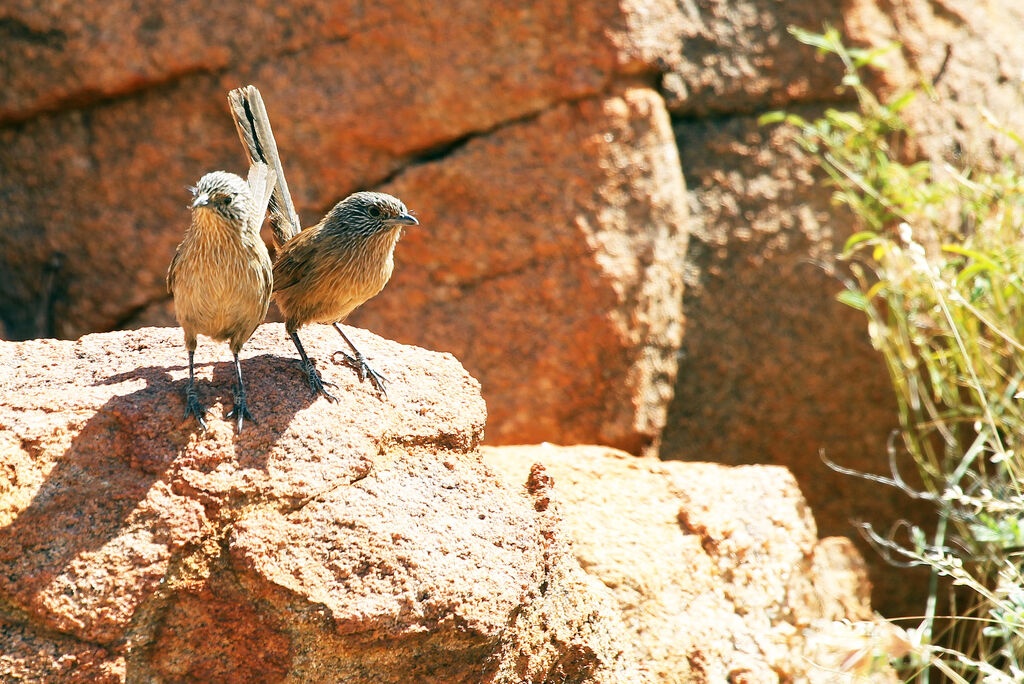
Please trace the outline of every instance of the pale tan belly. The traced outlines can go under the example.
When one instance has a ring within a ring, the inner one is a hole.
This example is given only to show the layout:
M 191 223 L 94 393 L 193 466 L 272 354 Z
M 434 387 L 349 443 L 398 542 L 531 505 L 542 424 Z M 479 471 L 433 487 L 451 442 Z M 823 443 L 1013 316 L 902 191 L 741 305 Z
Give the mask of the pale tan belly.
M 175 281 L 174 298 L 177 317 L 187 337 L 202 334 L 219 341 L 230 339 L 240 347 L 266 315 L 271 281 L 269 255 L 263 258 L 239 246 L 225 246 L 218 250 L 192 251 L 182 255 Z

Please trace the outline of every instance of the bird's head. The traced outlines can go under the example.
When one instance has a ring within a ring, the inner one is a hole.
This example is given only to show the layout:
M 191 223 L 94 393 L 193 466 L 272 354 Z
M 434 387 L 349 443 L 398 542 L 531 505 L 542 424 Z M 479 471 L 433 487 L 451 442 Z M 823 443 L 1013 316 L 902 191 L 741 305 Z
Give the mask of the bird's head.
M 328 223 L 351 234 L 367 237 L 385 230 L 407 226 L 418 225 L 419 221 L 414 217 L 400 200 L 388 194 L 375 192 L 357 192 L 344 199 L 333 208 L 327 218 Z
M 251 210 L 252 200 L 250 190 L 245 180 L 235 174 L 223 171 L 216 171 L 204 175 L 195 187 L 190 187 L 194 197 L 191 206 L 193 215 L 203 212 L 209 212 L 213 215 L 228 221 L 243 221 Z

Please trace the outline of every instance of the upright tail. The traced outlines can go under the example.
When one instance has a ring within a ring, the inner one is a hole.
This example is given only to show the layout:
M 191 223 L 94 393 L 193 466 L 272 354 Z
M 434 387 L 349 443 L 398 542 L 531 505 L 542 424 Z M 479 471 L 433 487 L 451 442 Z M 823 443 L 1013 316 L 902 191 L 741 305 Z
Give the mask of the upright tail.
M 249 85 L 231 91 L 227 96 L 239 136 L 251 164 L 262 162 L 266 164 L 277 177 L 270 203 L 271 221 L 275 245 L 278 250 L 302 229 L 285 178 L 279 154 L 262 97 L 256 87 Z

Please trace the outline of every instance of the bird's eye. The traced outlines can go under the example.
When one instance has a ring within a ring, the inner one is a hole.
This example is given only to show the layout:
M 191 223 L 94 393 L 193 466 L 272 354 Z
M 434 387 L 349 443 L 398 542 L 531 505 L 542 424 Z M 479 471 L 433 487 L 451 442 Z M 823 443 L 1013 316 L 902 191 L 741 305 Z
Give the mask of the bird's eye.
M 368 213 L 371 217 L 376 218 L 380 218 L 382 214 L 381 209 L 375 206 L 369 208 Z
M 232 202 L 232 197 L 230 196 L 225 196 L 222 201 L 225 206 L 230 205 Z

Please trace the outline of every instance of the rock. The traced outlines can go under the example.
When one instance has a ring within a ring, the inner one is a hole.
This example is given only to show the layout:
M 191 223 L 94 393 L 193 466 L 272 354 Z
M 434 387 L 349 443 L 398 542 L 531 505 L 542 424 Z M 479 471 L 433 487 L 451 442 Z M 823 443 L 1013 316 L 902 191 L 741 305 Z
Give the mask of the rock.
M 851 520 L 872 521 L 884 531 L 898 519 L 923 520 L 923 510 L 898 491 L 832 471 L 822 462 L 821 455 L 846 467 L 879 474 L 887 471 L 886 440 L 899 421 L 884 361 L 867 340 L 864 316 L 834 299 L 843 284 L 826 270 L 833 254 L 855 228 L 854 219 L 830 203 L 831 189 L 785 128 L 759 126 L 755 117 L 737 117 L 715 122 L 677 124 L 675 128 L 686 175 L 701 180 L 689 188 L 696 215 L 687 256 L 687 295 L 683 303 L 687 325 L 674 400 L 670 403 L 660 456 L 665 459 L 712 460 L 731 465 L 758 463 L 785 465 L 796 478 L 824 535 L 851 535 Z M 877 606 L 889 615 L 916 614 L 924 603 L 925 576 L 906 569 L 895 574 L 878 553 L 865 544 L 861 547 L 871 567 Z M 799 109 L 801 115 L 812 118 L 821 110 Z
M 418 209 L 423 229 L 410 230 L 398 247 L 398 266 L 385 294 L 367 303 L 352 316 L 352 321 L 401 341 L 452 351 L 482 383 L 489 410 L 487 440 L 495 444 L 552 440 L 568 443 L 596 441 L 640 453 L 658 440 L 676 366 L 675 352 L 681 339 L 682 257 L 686 246 L 684 190 L 668 118 L 659 96 L 648 89 L 629 89 L 614 95 L 557 107 L 537 117 L 470 141 L 440 162 L 412 167 L 384 188 Z
M 683 184 L 665 105 L 649 85 L 655 81 L 657 42 L 632 23 L 632 6 L 598 1 L 568 8 L 540 2 L 509 8 L 500 3 L 462 1 L 420 12 L 401 7 L 356 8 L 309 1 L 266 17 L 260 4 L 187 5 L 138 13 L 121 22 L 117 10 L 83 5 L 62 13 L 19 2 L 5 25 L 13 38 L 1 47 L 17 75 L 0 104 L 0 188 L 0 267 L 13 275 L 0 281 L 0 318 L 9 338 L 66 337 L 123 327 L 173 323 L 164 282 L 167 264 L 187 222 L 184 187 L 213 167 L 239 171 L 242 158 L 226 107 L 225 90 L 242 82 L 258 83 L 267 102 L 293 193 L 307 225 L 352 190 L 377 186 L 400 195 L 424 219 L 420 238 L 398 252 L 400 283 L 353 321 L 403 341 L 456 351 L 484 384 L 493 419 L 488 433 L 496 441 L 599 441 L 638 452 L 653 447 L 663 424 L 681 331 L 681 255 L 685 249 Z M 545 332 L 526 340 L 522 328 Z
M 1024 18 L 1020 3 L 1004 0 L 983 5 L 961 1 L 887 3 L 859 0 L 847 3 L 710 2 L 698 9 L 707 40 L 686 41 L 663 79 L 669 110 L 684 116 L 674 121 L 693 216 L 688 247 L 684 307 L 687 333 L 682 346 L 674 399 L 669 408 L 661 453 L 662 458 L 785 465 L 795 474 L 824 534 L 850 534 L 850 520 L 871 522 L 884 531 L 901 519 L 921 523 L 935 514 L 899 492 L 836 473 L 823 466 L 821 454 L 845 467 L 888 475 L 887 439 L 898 423 L 893 393 L 882 358 L 869 345 L 864 317 L 833 300 L 842 285 L 821 267 L 858 227 L 850 213 L 831 203 L 831 187 L 783 129 L 758 126 L 756 113 L 782 106 L 807 118 L 818 116 L 826 106 L 853 110 L 850 93 L 837 93 L 839 58 L 815 58 L 782 29 L 791 22 L 818 32 L 825 21 L 840 28 L 848 45 L 879 46 L 898 39 L 904 47 L 885 56 L 890 69 L 874 74 L 873 86 L 887 94 L 934 80 L 939 100 L 922 95 L 905 111 L 919 146 L 908 154 L 961 165 L 967 161 L 991 170 L 1014 156 L 1019 166 L 1021 150 L 984 120 L 988 108 L 996 122 L 1024 131 L 1024 97 L 1020 88 L 1024 51 L 1017 30 Z M 894 571 L 875 551 L 862 543 L 876 589 L 875 605 L 887 615 L 919 615 L 926 595 L 925 569 Z M 716 118 L 693 119 L 707 110 L 718 113 Z M 684 58 L 707 51 L 703 62 Z M 916 471 L 906 458 L 901 471 Z M 818 106 L 796 106 L 809 99 Z
M 225 90 L 250 81 L 263 88 L 299 209 L 308 224 L 353 189 L 382 188 L 399 193 L 427 221 L 400 244 L 395 282 L 352 319 L 392 338 L 456 352 L 483 383 L 491 412 L 489 440 L 601 443 L 652 454 L 667 420 L 662 456 L 786 464 L 797 475 L 825 533 L 848 532 L 850 517 L 885 523 L 918 515 L 900 496 L 829 473 L 818 461 L 819 450 L 846 466 L 885 472 L 885 440 L 895 421 L 883 366 L 868 346 L 860 317 L 831 301 L 836 285 L 811 263 L 839 245 L 852 225 L 833 207 L 806 159 L 790 157 L 784 139 L 755 125 L 755 114 L 782 106 L 849 104 L 849 95 L 836 94 L 840 66 L 786 34 L 789 23 L 818 31 L 826 21 L 840 27 L 854 45 L 876 45 L 898 36 L 905 45 L 876 83 L 884 92 L 934 78 L 942 102 L 921 98 L 909 109 L 923 156 L 995 166 L 1018 151 L 990 129 L 979 103 L 1000 122 L 1022 129 L 1020 5 L 1012 0 L 973 5 L 965 0 L 825 3 L 736 0 L 501 4 L 466 0 L 424 10 L 399 3 L 368 5 L 307 0 L 271 9 L 264 0 L 138 8 L 125 2 L 58 5 L 11 0 L 0 15 L 0 238 L 0 338 L 68 337 L 114 328 L 174 323 L 163 274 L 187 220 L 183 187 L 213 168 L 244 170 L 224 101 Z M 886 613 L 918 614 L 917 580 L 887 579 L 884 570 L 874 577 Z M 691 189 L 689 217 L 666 119 L 667 108 L 680 143 L 682 171 Z M 687 337 L 681 349 L 682 271 L 687 274 Z M 698 235 L 681 267 L 688 230 Z
M 958 169 L 968 165 L 989 171 L 1000 170 L 1007 159 L 1019 166 L 1024 159 L 1024 151 L 1004 130 L 1020 135 L 1024 128 L 1024 45 L 1019 38 L 1019 28 L 1024 22 L 1024 6 L 1013 0 L 1001 0 L 981 5 L 963 0 L 945 0 L 940 3 L 912 0 L 891 5 L 859 0 L 850 4 L 845 25 L 851 41 L 880 47 L 897 41 L 901 47 L 885 56 L 886 69 L 875 74 L 877 87 L 888 95 L 919 87 L 923 81 L 933 85 L 935 97 L 921 94 L 903 111 L 916 138 L 913 154 L 953 164 Z
M 399 345 L 353 328 L 354 340 L 391 380 L 388 399 L 381 398 L 349 368 L 327 362 L 340 340 L 330 327 L 303 329 L 304 344 L 336 387 L 341 402 L 312 401 L 281 325 L 263 325 L 242 351 L 251 409 L 259 421 L 237 436 L 224 415 L 231 401 L 232 367 L 224 345 L 200 344 L 197 380 L 200 399 L 209 409 L 210 430 L 203 434 L 193 419 L 182 420 L 186 365 L 180 330 L 169 328 L 91 335 L 76 341 L 0 342 L 0 640 L 0 677 L 72 681 L 71 672 L 106 681 L 200 680 L 461 681 L 519 681 L 513 673 L 538 682 L 550 676 L 609 681 L 638 669 L 622 649 L 623 629 L 605 589 L 584 575 L 568 551 L 558 518 L 492 475 L 476 452 L 486 415 L 477 384 L 451 356 Z M 545 647 L 523 651 L 518 645 L 544 643 Z
M 27 682 L 59 682 L 71 684 L 84 684 L 88 683 L 109 684 L 125 681 L 126 674 L 124 658 L 103 647 L 85 643 L 73 638 L 51 633 L 43 635 L 27 625 L 0 616 L 0 673 L 6 681 Z
M 522 481 L 536 462 L 553 478 L 575 554 L 584 570 L 613 590 L 640 656 L 656 680 L 697 682 L 848 681 L 831 663 L 813 663 L 806 658 L 818 645 L 805 641 L 804 629 L 834 620 L 871 620 L 870 591 L 862 559 L 847 538 L 818 539 L 813 518 L 791 474 L 776 465 L 731 467 L 707 463 L 659 462 L 600 447 L 540 446 L 483 447 L 484 461 L 512 483 Z M 891 673 L 878 673 L 876 681 L 896 681 Z
M 781 3 L 776 0 L 710 0 L 676 3 L 665 0 L 634 0 L 627 15 L 632 42 L 639 44 L 640 64 L 656 64 L 661 72 L 661 90 L 672 113 L 688 119 L 761 112 L 770 108 L 831 99 L 833 91 L 842 76 L 841 64 L 826 59 L 813 48 L 799 44 L 787 32 L 792 25 L 820 33 L 824 24 L 844 26 L 846 7 L 843 3 L 796 2 Z

